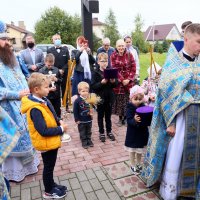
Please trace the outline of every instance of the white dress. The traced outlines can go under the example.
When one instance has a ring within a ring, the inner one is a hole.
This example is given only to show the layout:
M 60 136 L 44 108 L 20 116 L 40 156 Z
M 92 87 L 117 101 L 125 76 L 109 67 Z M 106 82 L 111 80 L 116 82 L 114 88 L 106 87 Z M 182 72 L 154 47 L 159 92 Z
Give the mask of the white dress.
M 176 130 L 175 135 L 170 142 L 169 145 L 167 152 L 166 160 L 164 169 L 161 182 L 160 189 L 160 193 L 161 197 L 165 200 L 175 200 L 177 199 L 178 189 L 178 185 L 179 173 L 181 162 L 183 151 L 184 141 L 185 125 L 185 121 L 184 112 L 182 111 L 177 115 L 176 120 Z

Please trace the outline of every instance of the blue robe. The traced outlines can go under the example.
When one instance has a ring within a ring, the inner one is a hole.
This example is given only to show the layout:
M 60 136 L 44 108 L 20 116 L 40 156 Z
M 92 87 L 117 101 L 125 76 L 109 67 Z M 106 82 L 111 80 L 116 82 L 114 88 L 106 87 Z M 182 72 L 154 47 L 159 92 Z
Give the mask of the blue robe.
M 160 176 L 163 167 L 165 155 L 171 138 L 166 132 L 167 127 L 171 124 L 177 114 L 192 104 L 200 104 L 200 61 L 199 57 L 195 62 L 190 62 L 185 59 L 182 54 L 181 49 L 180 51 L 172 44 L 168 52 L 167 58 L 162 70 L 162 74 L 160 78 L 160 81 L 158 86 L 157 95 L 151 126 L 150 134 L 147 148 L 147 152 L 144 161 L 144 168 L 142 173 L 142 177 L 146 182 L 148 187 L 152 186 L 153 184 L 157 182 Z M 199 89 L 196 88 L 198 85 Z
M 14 156 L 26 156 L 31 153 L 32 153 L 32 146 L 28 131 L 26 119 L 26 116 L 21 114 L 20 110 L 21 104 L 21 102 L 19 97 L 19 93 L 21 90 L 28 89 L 27 81 L 26 80 L 19 66 L 17 66 L 13 68 L 6 66 L 0 61 L 0 105 L 9 115 L 17 125 L 18 127 L 18 131 L 19 131 L 21 135 L 18 141 L 18 142 L 12 151 L 11 155 Z
M 8 156 L 12 149 L 16 144 L 20 135 L 18 131 L 17 132 L 17 127 L 13 120 L 9 117 L 7 113 L 0 107 L 0 165 L 1 165 L 7 156 Z M 0 172 L 0 189 L 1 187 L 0 195 L 0 199 L 5 200 L 9 200 L 10 198 L 7 189 L 6 185 L 2 172 Z

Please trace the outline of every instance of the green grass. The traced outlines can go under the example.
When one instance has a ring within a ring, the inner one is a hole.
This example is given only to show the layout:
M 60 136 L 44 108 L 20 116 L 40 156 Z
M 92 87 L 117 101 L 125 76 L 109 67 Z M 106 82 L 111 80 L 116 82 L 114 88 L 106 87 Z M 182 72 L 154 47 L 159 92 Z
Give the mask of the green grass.
M 142 80 L 145 79 L 148 75 L 147 70 L 150 65 L 150 54 L 148 53 L 146 54 L 140 54 L 139 58 L 140 62 L 140 82 L 144 81 Z M 161 54 L 157 53 L 153 53 L 153 57 L 155 62 L 156 62 L 162 67 L 165 61 L 166 57 L 166 53 Z

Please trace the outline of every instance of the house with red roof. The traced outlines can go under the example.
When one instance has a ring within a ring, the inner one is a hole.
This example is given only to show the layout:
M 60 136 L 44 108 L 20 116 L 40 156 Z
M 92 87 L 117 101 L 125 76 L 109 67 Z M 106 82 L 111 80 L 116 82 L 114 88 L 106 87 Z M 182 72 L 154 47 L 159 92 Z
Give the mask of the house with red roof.
M 181 34 L 178 29 L 176 25 L 177 24 L 163 24 L 161 25 L 157 25 L 149 26 L 145 32 L 144 33 L 144 37 L 145 41 L 147 41 L 151 43 L 158 41 L 159 42 L 163 42 L 165 40 L 180 40 L 181 38 Z
M 25 39 L 27 35 L 33 35 L 33 33 L 29 31 L 27 31 L 25 26 L 24 21 L 19 21 L 18 24 L 18 26 L 13 23 L 15 22 L 11 22 L 11 24 L 6 24 L 7 28 L 7 33 L 13 46 L 15 50 L 20 50 L 26 47 L 26 44 Z

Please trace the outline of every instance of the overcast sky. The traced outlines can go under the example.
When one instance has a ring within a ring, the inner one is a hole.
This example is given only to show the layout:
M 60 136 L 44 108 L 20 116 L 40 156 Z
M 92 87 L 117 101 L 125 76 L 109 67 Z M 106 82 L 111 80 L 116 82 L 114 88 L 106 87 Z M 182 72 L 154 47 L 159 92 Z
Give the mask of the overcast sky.
M 110 7 L 114 12 L 118 26 L 118 29 L 122 35 L 130 33 L 134 28 L 134 21 L 135 17 L 138 13 L 141 14 L 144 24 L 143 30 L 145 30 L 154 23 L 157 24 L 164 24 L 175 23 L 180 30 L 182 22 L 189 20 L 200 23 L 200 16 L 199 12 L 200 4 L 200 0 L 193 0 L 189 1 L 185 0 L 168 0 L 166 1 L 160 0 L 99 0 L 99 14 L 93 14 L 93 17 L 98 17 L 99 21 L 104 22 L 106 17 L 108 13 Z M 1 20 L 9 24 L 12 20 L 17 26 L 18 21 L 24 21 L 26 26 L 27 30 L 34 32 L 34 25 L 36 21 L 40 19 L 40 17 L 45 11 L 51 7 L 56 6 L 64 10 L 68 13 L 72 15 L 76 13 L 81 16 L 81 0 L 35 0 L 31 1 L 23 0 L 3 0 L 0 4 L 1 8 L 0 20 Z

